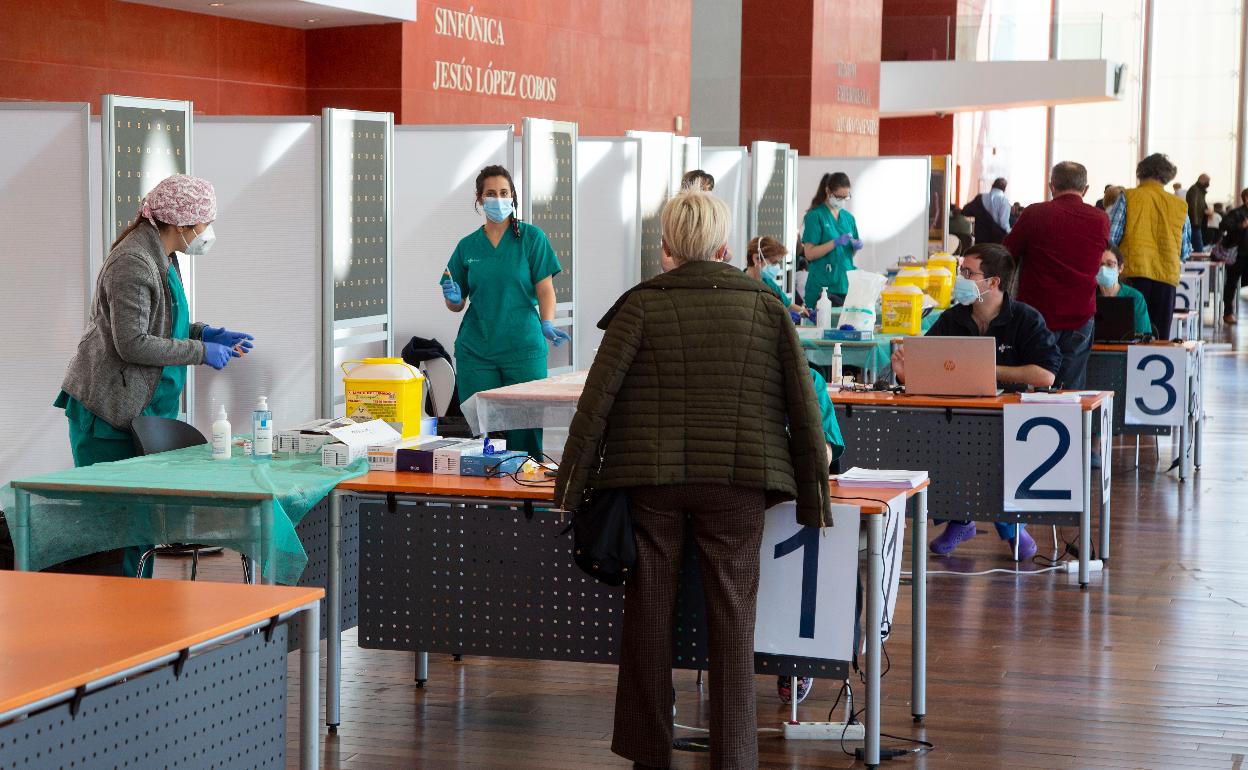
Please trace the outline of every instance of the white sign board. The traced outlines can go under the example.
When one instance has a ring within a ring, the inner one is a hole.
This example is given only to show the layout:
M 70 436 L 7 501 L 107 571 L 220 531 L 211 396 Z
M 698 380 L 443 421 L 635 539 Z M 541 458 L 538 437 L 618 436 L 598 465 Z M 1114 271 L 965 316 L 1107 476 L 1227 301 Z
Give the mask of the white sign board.
M 1205 292 L 1203 287 L 1204 281 L 1204 274 L 1185 272 L 1180 275 L 1180 280 L 1176 292 L 1175 309 L 1179 311 L 1190 311 L 1198 314 L 1203 302 Z
M 1083 509 L 1085 480 L 1083 476 L 1081 407 L 1076 404 L 1009 404 L 1004 407 L 1003 419 L 1004 439 L 1004 510 L 1011 512 L 1075 512 Z
M 1211 288 L 1210 263 L 1204 262 L 1188 262 L 1183 264 L 1182 269 L 1182 275 L 1195 275 L 1199 276 L 1201 280 L 1200 291 L 1200 307 L 1204 307 L 1209 301 L 1209 295 Z
M 1114 412 L 1113 395 L 1111 394 L 1106 396 L 1101 408 L 1100 435 L 1101 479 L 1102 506 L 1108 505 L 1110 496 L 1111 470 L 1112 464 L 1111 460 L 1113 443 L 1112 426 L 1112 416 Z
M 1188 355 L 1186 349 L 1180 346 L 1131 345 L 1127 351 L 1127 380 L 1126 385 L 1125 424 L 1136 425 L 1178 426 L 1184 423 L 1187 413 L 1187 373 Z
M 767 510 L 760 552 L 760 579 L 757 604 L 754 650 L 760 653 L 846 660 L 851 660 L 855 604 L 859 511 L 855 506 L 833 505 L 834 526 L 826 530 L 801 526 L 796 522 L 794 503 L 785 503 Z

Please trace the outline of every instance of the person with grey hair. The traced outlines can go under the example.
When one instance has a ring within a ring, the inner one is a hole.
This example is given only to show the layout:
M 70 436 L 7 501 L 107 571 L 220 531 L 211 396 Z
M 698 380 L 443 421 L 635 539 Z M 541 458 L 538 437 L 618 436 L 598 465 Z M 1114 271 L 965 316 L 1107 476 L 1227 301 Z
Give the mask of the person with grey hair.
M 1080 163 L 1065 161 L 1052 167 L 1049 184 L 1052 200 L 1027 207 L 1003 243 L 1020 264 L 1017 299 L 1037 309 L 1056 338 L 1063 360 L 1055 380 L 1057 387 L 1079 389 L 1084 388 L 1088 357 L 1091 351 L 1093 319 L 1096 308 L 1096 278 L 1109 233 L 1109 222 L 1105 213 L 1082 200 L 1088 189 L 1086 168 Z
M 587 490 L 626 489 L 638 560 L 627 582 L 612 750 L 643 768 L 671 767 L 673 716 L 672 668 L 674 611 L 685 541 L 697 545 L 709 635 L 711 768 L 758 768 L 754 635 L 764 509 L 781 501 L 795 500 L 798 523 L 811 527 L 830 526 L 829 456 L 820 409 L 805 356 L 785 306 L 762 282 L 720 260 L 727 247 L 730 215 L 724 202 L 706 191 L 682 191 L 666 203 L 661 214 L 663 248 L 675 268 L 625 292 L 598 325 L 606 332 L 590 370 L 570 428 L 553 497 L 563 510 L 580 507 Z
M 1127 262 L 1121 278 L 1144 296 L 1150 316 L 1160 335 L 1169 337 L 1182 263 L 1188 260 L 1192 251 L 1191 226 L 1186 202 L 1168 193 L 1164 187 L 1177 175 L 1177 169 L 1165 154 L 1155 153 L 1137 163 L 1138 186 L 1125 191 L 1109 211 L 1110 242 L 1119 247 Z

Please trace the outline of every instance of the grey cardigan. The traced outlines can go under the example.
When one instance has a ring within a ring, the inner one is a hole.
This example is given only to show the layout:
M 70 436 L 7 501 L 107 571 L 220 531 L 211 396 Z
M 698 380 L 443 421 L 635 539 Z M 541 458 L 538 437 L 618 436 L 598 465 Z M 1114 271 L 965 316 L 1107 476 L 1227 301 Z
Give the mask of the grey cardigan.
M 99 273 L 91 316 L 75 356 L 69 363 L 62 389 L 112 426 L 126 431 L 152 400 L 165 365 L 198 365 L 204 362 L 203 324 L 192 323 L 189 340 L 172 340 L 172 297 L 166 278 L 172 260 L 164 251 L 157 229 L 143 222 L 112 250 Z

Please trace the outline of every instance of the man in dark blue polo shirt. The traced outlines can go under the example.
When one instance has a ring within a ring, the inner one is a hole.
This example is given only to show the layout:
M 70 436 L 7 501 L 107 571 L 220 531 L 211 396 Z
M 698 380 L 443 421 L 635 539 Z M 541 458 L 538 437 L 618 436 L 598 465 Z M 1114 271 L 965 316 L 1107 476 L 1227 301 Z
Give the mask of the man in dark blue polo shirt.
M 996 373 L 999 384 L 1051 387 L 1063 361 L 1053 334 L 1038 311 L 1030 306 L 1011 299 L 1003 287 L 1011 282 L 1016 268 L 1015 261 L 1007 249 L 999 244 L 977 244 L 965 255 L 953 292 L 956 305 L 945 311 L 928 332 L 927 336 L 993 336 L 997 344 Z M 958 545 L 976 534 L 976 523 L 950 521 L 943 532 L 929 544 L 933 552 L 942 555 L 950 554 Z M 1036 543 L 1021 525 L 999 522 L 994 526 L 1013 554 L 1015 537 L 1019 538 L 1018 555 L 1020 560 L 1028 559 L 1036 553 Z M 895 347 L 891 366 L 899 381 L 904 383 L 904 348 Z

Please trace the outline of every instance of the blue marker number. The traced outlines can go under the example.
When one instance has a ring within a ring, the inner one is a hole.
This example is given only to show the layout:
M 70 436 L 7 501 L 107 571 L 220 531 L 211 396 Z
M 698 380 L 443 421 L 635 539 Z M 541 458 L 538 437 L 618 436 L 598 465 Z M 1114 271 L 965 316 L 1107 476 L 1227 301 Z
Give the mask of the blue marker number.
M 1191 310 L 1191 302 L 1189 297 L 1186 292 L 1190 291 L 1191 287 L 1187 281 L 1180 281 L 1180 290 L 1177 294 L 1176 299 L 1176 311 L 1187 312 Z M 1178 306 L 1180 301 L 1183 306 Z
M 801 549 L 803 553 L 800 603 L 799 634 L 800 638 L 811 639 L 815 637 L 816 605 L 818 582 L 819 542 L 819 528 L 803 526 L 792 536 L 774 547 L 774 559 L 779 559 Z
M 1032 430 L 1039 427 L 1048 427 L 1056 432 L 1058 440 L 1057 446 L 1052 454 L 1024 479 L 1017 489 L 1015 498 L 1021 500 L 1027 499 L 1036 500 L 1072 500 L 1071 490 L 1037 490 L 1032 487 L 1038 482 L 1065 457 L 1071 446 L 1071 438 L 1068 428 L 1060 421 L 1051 417 L 1036 417 L 1027 420 L 1020 425 L 1016 437 L 1017 441 L 1026 442 Z
M 1154 354 L 1145 356 L 1138 361 L 1136 368 L 1140 371 L 1145 371 L 1148 365 L 1153 362 L 1161 362 L 1164 372 L 1158 377 L 1150 381 L 1149 385 L 1161 388 L 1165 393 L 1165 401 L 1159 409 L 1147 406 L 1143 397 L 1135 397 L 1134 401 L 1137 408 L 1146 415 L 1157 416 L 1165 414 L 1171 411 L 1177 403 L 1178 394 L 1171 382 L 1176 369 L 1172 361 L 1164 356 Z

